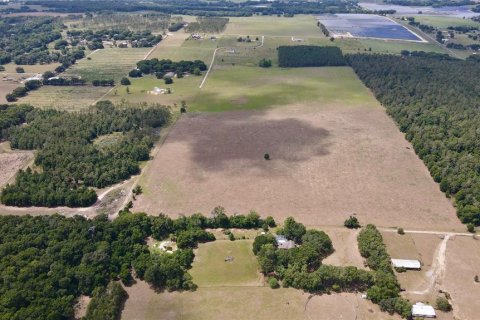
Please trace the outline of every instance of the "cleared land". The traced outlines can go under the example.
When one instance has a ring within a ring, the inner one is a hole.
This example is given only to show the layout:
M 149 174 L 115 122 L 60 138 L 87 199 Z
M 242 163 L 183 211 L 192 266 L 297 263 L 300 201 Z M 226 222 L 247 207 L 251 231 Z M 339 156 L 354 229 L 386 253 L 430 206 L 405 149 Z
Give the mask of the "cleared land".
M 268 16 L 238 17 L 232 17 L 229 22 L 225 31 L 224 34 L 229 35 L 257 36 L 256 35 L 289 37 L 295 36 L 312 37 L 325 37 L 321 31 L 317 26 L 317 21 L 313 15 L 295 15 L 295 17 L 289 18 L 284 17 Z
M 38 90 L 29 93 L 26 97 L 19 99 L 19 103 L 29 103 L 37 107 L 63 109 L 61 110 L 75 111 L 82 110 L 87 108 L 111 89 L 110 87 L 95 87 L 88 85 L 84 86 L 44 86 Z
M 185 320 L 192 319 L 276 319 L 280 320 L 321 319 L 370 319 L 374 320 L 387 319 L 401 319 L 398 317 L 392 317 L 387 314 L 380 312 L 378 306 L 353 294 L 342 294 L 315 296 L 308 301 L 310 295 L 299 290 L 282 288 L 274 290 L 267 287 L 228 287 L 200 288 L 195 292 L 177 292 L 157 294 L 143 282 L 139 282 L 133 286 L 126 289 L 130 297 L 127 301 L 122 314 L 122 320 L 139 320 L 162 319 L 168 320 L 179 319 Z
M 279 222 L 292 215 L 307 225 L 341 225 L 350 214 L 356 213 L 362 223 L 373 223 L 377 225 L 446 230 L 463 230 L 454 209 L 433 181 L 426 168 L 380 105 L 349 68 L 320 68 L 289 70 L 271 69 L 277 77 L 263 78 L 271 72 L 256 68 L 248 77 L 234 69 L 229 71 L 229 80 L 222 78 L 220 71 L 213 72 L 200 98 L 214 111 L 245 109 L 249 106 L 264 109 L 260 111 L 242 111 L 213 114 L 187 114 L 178 121 L 139 183 L 144 187 L 144 193 L 134 205 L 134 210 L 155 214 L 162 212 L 175 216 L 197 212 L 209 213 L 215 206 L 223 205 L 229 213 L 245 213 L 254 208 L 263 215 L 273 215 Z M 268 152 L 273 160 L 265 161 L 262 156 Z M 295 80 L 288 82 L 291 74 Z M 197 110 L 203 110 L 198 103 Z
M 0 143 L 0 186 L 4 185 L 13 179 L 18 170 L 26 166 L 33 158 L 33 152 L 23 151 L 18 152 L 10 150 L 9 144 L 4 142 L 5 143 Z
M 109 79 L 119 80 L 127 75 L 129 71 L 135 68 L 137 62 L 143 59 L 145 56 L 152 48 L 105 48 L 97 51 L 89 56 L 90 60 L 86 58 L 80 60 L 65 72 L 64 74 L 80 76 L 87 81 Z
M 237 240 L 233 241 L 227 240 L 219 240 L 212 242 L 199 245 L 192 268 L 189 272 L 192 276 L 195 283 L 200 287 L 233 286 L 263 286 L 263 278 L 258 271 L 258 265 L 255 257 L 252 251 L 252 240 Z
M 448 242 L 446 261 L 446 272 L 443 287 L 451 296 L 454 303 L 454 309 L 453 314 L 459 319 L 472 320 L 477 319 L 480 312 L 480 306 L 478 302 L 480 299 L 480 283 L 476 283 L 474 280 L 475 275 L 480 276 L 480 245 L 480 241 L 471 238 L 457 237 Z
M 335 250 L 333 254 L 332 254 L 322 261 L 323 265 L 324 264 L 339 266 L 356 266 L 354 267 L 365 269 L 363 262 L 364 260 L 358 251 L 357 238 L 359 230 L 351 230 L 343 227 L 341 228 L 323 228 L 322 230 L 326 232 L 332 240 L 333 246 Z
M 470 19 L 464 19 L 457 17 L 436 16 L 418 15 L 414 15 L 415 20 L 423 24 L 430 25 L 439 28 L 446 28 L 450 26 L 469 26 L 480 27 L 480 23 L 474 21 Z

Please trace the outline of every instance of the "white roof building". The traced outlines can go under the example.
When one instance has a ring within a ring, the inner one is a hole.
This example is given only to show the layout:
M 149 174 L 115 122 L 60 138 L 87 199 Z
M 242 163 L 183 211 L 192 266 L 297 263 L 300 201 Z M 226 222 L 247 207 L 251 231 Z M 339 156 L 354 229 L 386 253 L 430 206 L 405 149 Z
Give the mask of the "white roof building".
M 278 248 L 281 249 L 290 249 L 295 247 L 295 242 L 291 240 L 288 240 L 285 236 L 281 235 L 276 235 L 275 238 L 277 245 Z
M 396 259 L 391 259 L 392 265 L 396 268 L 415 269 L 419 270 L 420 268 L 421 270 L 421 265 L 420 261 L 416 260 Z
M 432 306 L 419 302 L 418 302 L 412 306 L 412 316 L 415 317 L 434 318 L 436 318 L 436 314 L 434 309 Z

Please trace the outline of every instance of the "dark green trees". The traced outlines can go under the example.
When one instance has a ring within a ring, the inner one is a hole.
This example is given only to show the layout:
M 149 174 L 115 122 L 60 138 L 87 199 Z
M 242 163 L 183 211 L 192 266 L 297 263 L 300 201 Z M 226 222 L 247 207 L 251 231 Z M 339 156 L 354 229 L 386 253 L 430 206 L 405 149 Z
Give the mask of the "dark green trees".
M 326 66 L 342 66 L 346 64 L 341 51 L 338 47 L 332 47 L 310 46 L 303 45 L 299 46 L 279 46 L 278 51 L 279 67 L 303 67 Z

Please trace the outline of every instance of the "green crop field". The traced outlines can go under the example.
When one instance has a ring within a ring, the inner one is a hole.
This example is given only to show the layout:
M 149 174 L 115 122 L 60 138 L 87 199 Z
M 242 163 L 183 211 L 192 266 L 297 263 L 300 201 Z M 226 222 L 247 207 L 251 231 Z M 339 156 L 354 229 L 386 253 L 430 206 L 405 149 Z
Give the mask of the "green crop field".
M 200 287 L 225 286 L 235 286 L 239 285 L 246 286 L 262 286 L 263 282 L 262 278 L 258 271 L 258 265 L 255 257 L 252 251 L 252 240 L 238 240 L 234 241 L 224 240 L 219 240 L 210 243 L 200 244 L 192 268 L 189 272 L 192 276 L 195 283 Z M 233 261 L 225 261 L 226 258 L 231 258 Z
M 480 28 L 480 23 L 469 19 L 458 18 L 456 17 L 434 16 L 418 15 L 414 16 L 415 20 L 423 24 L 430 25 L 439 28 L 445 29 L 450 26 L 475 26 Z
M 269 16 L 237 17 L 230 18 L 230 21 L 224 33 L 228 35 L 247 35 L 254 36 L 258 35 L 290 37 L 294 36 L 297 37 L 325 37 L 317 26 L 317 21 L 313 15 L 297 15 L 290 18 L 283 17 Z
M 147 53 L 152 49 L 150 48 L 108 48 L 99 50 L 89 56 L 91 60 L 85 58 L 80 60 L 73 66 L 66 71 L 64 74 L 80 76 L 87 81 L 107 79 L 113 79 L 117 81 L 128 74 L 131 69 L 135 68 L 137 62 L 143 59 Z
M 203 39 L 205 40 L 195 40 L 189 39 L 184 41 L 181 46 L 159 46 L 152 54 L 149 58 L 168 59 L 175 61 L 186 60 L 201 60 L 208 64 L 211 61 L 213 53 L 219 41 L 217 40 Z

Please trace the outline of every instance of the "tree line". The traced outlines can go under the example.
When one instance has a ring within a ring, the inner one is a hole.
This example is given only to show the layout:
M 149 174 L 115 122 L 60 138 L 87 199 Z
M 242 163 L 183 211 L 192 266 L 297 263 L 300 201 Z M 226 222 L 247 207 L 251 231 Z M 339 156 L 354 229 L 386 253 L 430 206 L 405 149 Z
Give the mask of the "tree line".
M 347 59 L 359 77 L 373 92 L 378 100 L 382 103 L 412 144 L 418 156 L 423 160 L 435 182 L 439 183 L 441 189 L 448 196 L 454 198 L 458 216 L 462 222 L 480 225 L 480 173 L 479 169 L 480 157 L 480 115 L 478 111 L 480 84 L 476 75 L 480 73 L 480 64 L 473 58 L 464 61 L 442 57 L 375 55 L 357 55 L 348 55 Z
M 325 47 L 319 46 L 302 45 L 298 46 L 282 46 L 278 47 L 278 62 L 280 67 L 307 67 L 330 66 L 342 66 L 346 64 L 342 52 L 338 47 L 326 46 Z
M 373 271 L 364 270 L 351 266 L 341 267 L 322 264 L 322 260 L 332 253 L 334 249 L 331 241 L 327 234 L 322 231 L 314 230 L 307 230 L 304 225 L 289 217 L 284 223 L 283 227 L 277 230 L 277 234 L 282 235 L 296 244 L 295 248 L 285 249 L 279 248 L 275 237 L 271 234 L 264 234 L 256 237 L 253 244 L 253 251 L 257 258 L 261 272 L 273 280 L 268 282 L 276 286 L 276 279 L 280 280 L 283 286 L 296 288 L 312 293 L 351 292 L 366 291 L 369 299 L 380 306 L 382 310 L 391 313 L 397 313 L 406 318 L 411 317 L 411 304 L 399 296 L 400 288 L 390 263 L 390 258 L 387 253 L 381 235 L 374 226 L 369 225 L 362 230 L 357 238 L 360 252 L 367 260 L 367 264 Z
M 0 284 L 0 319 L 19 320 L 39 319 L 64 320 L 73 318 L 75 298 L 83 294 L 91 296 L 92 300 L 87 310 L 86 319 L 116 319 L 120 311 L 119 306 L 127 298 L 118 281 L 129 286 L 135 277 L 147 281 L 153 288 L 161 290 L 196 290 L 188 271 L 194 258 L 193 248 L 203 241 L 211 241 L 216 238 L 205 228 L 219 228 L 225 225 L 235 225 L 236 227 L 257 228 L 265 224 L 267 219 L 263 220 L 255 212 L 245 215 L 227 216 L 223 208 L 217 207 L 209 218 L 200 214 L 172 219 L 164 215 L 148 216 L 143 213 L 134 214 L 125 212 L 111 222 L 106 215 L 101 215 L 91 220 L 78 216 L 68 218 L 59 215 L 43 216 L 0 216 L 0 270 L 2 277 Z M 152 253 L 146 243 L 148 236 L 158 240 L 183 238 L 186 234 L 196 234 L 195 239 L 190 242 L 184 242 L 181 248 L 171 254 Z M 271 217 L 270 223 L 275 223 Z
M 202 60 L 188 61 L 184 60 L 177 62 L 167 59 L 160 60 L 156 58 L 148 60 L 142 60 L 137 63 L 137 69 L 132 70 L 129 74 L 130 77 L 139 77 L 145 74 L 155 74 L 159 78 L 163 78 L 167 72 L 172 72 L 178 75 L 182 75 L 186 72 L 193 74 L 198 74 L 199 72 L 207 70 L 207 66 Z
M 199 16 L 196 18 L 196 22 L 190 22 L 186 28 L 186 31 L 190 33 L 197 33 L 201 32 L 206 33 L 220 33 L 224 31 L 229 21 L 229 18 L 221 17 L 205 17 Z
M 167 107 L 156 105 L 144 106 L 132 104 L 125 108 L 117 108 L 109 102 L 100 102 L 91 111 L 83 113 L 72 113 L 50 110 L 32 110 L 26 116 L 26 126 L 14 126 L 4 130 L 6 138 L 10 141 L 12 148 L 28 150 L 37 150 L 34 164 L 42 169 L 38 172 L 30 169 L 19 171 L 13 184 L 6 185 L 0 196 L 1 202 L 7 205 L 24 206 L 66 206 L 75 207 L 92 205 L 96 200 L 96 193 L 88 187 L 102 188 L 121 181 L 140 171 L 138 162 L 148 160 L 154 139 L 154 130 L 170 122 L 171 114 Z M 99 149 L 94 143 L 95 138 L 116 132 L 122 133 L 121 139 L 107 148 Z
M 67 30 L 67 36 L 71 42 L 72 46 L 78 45 L 82 40 L 88 42 L 87 46 L 88 46 L 90 50 L 103 49 L 102 41 L 130 41 L 133 48 L 134 47 L 153 47 L 162 40 L 162 35 L 153 35 L 150 30 L 138 31 L 132 31 L 127 29 L 117 28 L 112 28 L 110 29 L 105 29 L 93 31 L 89 29 L 85 30 Z

